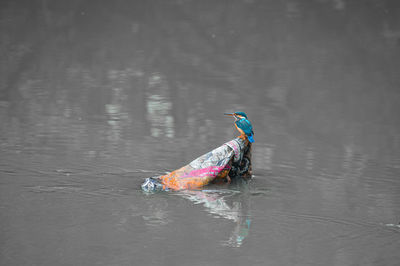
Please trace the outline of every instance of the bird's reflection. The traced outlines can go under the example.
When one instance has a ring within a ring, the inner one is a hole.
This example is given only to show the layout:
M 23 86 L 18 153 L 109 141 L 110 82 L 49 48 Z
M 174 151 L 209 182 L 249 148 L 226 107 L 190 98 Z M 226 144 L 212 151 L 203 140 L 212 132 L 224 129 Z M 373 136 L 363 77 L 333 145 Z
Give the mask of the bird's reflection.
M 223 218 L 231 221 L 234 223 L 234 227 L 228 240 L 220 242 L 224 245 L 232 247 L 241 247 L 249 233 L 251 222 L 251 217 L 249 213 L 250 194 L 248 191 L 248 184 L 241 184 L 237 190 L 231 189 L 217 189 L 195 190 L 187 190 L 178 192 L 178 195 L 183 197 L 197 204 L 202 204 L 207 212 L 211 214 L 214 217 Z

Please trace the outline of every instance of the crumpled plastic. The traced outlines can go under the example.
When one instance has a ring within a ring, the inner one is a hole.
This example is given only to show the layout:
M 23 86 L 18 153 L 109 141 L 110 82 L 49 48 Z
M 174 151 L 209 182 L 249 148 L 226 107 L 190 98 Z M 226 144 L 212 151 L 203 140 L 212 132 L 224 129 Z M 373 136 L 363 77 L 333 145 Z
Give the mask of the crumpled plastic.
M 245 138 L 238 137 L 203 155 L 194 160 L 187 165 L 180 168 L 165 175 L 154 177 L 146 178 L 141 187 L 145 192 L 151 192 L 163 190 L 165 191 L 172 190 L 176 191 L 181 190 L 194 189 L 198 189 L 212 183 L 222 183 L 230 180 L 230 176 L 241 174 L 242 175 L 246 174 L 251 177 L 251 155 L 249 155 L 251 151 L 251 146 Z

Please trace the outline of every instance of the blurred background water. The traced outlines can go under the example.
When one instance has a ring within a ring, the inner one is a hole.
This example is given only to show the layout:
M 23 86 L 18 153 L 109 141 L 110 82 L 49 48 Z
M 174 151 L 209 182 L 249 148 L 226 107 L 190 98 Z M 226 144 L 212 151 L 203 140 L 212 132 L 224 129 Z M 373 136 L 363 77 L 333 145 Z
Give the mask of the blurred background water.
M 397 265 L 400 260 L 400 179 L 400 4 L 394 0 L 281 0 L 277 1 L 245 0 L 219 1 L 173 0 L 130 1 L 58 0 L 2 0 L 0 7 L 0 265 Z M 139 191 L 143 178 L 173 170 L 234 137 L 236 133 L 230 120 L 222 113 L 242 110 L 247 113 L 254 126 L 253 179 L 249 184 L 235 184 L 196 191 L 147 195 Z

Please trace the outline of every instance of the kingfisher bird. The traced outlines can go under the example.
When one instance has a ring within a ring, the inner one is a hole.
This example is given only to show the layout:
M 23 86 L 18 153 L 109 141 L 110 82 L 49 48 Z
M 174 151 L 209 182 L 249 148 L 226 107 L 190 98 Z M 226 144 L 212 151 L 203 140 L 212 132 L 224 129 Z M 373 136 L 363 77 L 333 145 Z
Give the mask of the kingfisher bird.
M 237 129 L 241 134 L 242 135 L 246 135 L 250 143 L 253 143 L 254 141 L 254 137 L 253 139 L 254 134 L 251 122 L 248 120 L 247 115 L 243 112 L 236 112 L 234 113 L 227 113 L 223 114 L 226 115 L 233 116 L 235 119 L 235 125 Z

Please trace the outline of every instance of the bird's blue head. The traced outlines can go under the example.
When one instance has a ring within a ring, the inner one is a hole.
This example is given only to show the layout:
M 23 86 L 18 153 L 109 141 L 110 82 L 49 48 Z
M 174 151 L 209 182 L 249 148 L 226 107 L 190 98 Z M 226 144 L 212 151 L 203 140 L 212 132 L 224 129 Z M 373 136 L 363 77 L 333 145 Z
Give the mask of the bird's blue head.
M 235 112 L 234 114 L 240 118 L 243 117 L 247 119 L 247 115 L 243 112 L 239 111 L 241 112 Z

